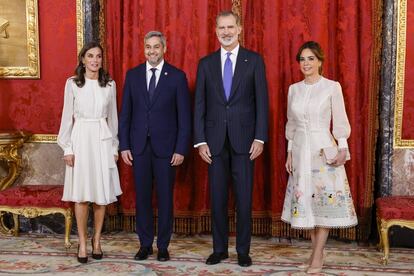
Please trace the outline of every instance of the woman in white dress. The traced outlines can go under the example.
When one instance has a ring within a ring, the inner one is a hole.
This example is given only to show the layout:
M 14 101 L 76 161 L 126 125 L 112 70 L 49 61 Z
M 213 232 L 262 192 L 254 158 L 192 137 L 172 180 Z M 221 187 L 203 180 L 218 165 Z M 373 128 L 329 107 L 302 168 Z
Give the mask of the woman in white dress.
M 68 79 L 65 86 L 64 104 L 61 123 L 57 141 L 59 145 L 64 151 L 64 160 L 66 164 L 63 201 L 70 201 L 75 203 L 75 213 L 79 238 L 78 253 L 77 258 L 80 263 L 87 263 L 87 230 L 88 204 L 93 202 L 94 222 L 94 232 L 91 240 L 92 248 L 92 258 L 101 259 L 103 255 L 100 241 L 106 206 L 111 203 L 117 201 L 117 196 L 121 194 L 119 178 L 116 162 L 118 158 L 118 143 L 117 133 L 118 125 L 116 99 L 116 84 L 102 67 L 103 53 L 102 47 L 98 43 L 92 42 L 84 46 L 79 55 L 79 63 L 75 71 L 76 75 Z
M 323 262 L 323 252 L 330 228 L 343 228 L 352 227 L 357 224 L 357 219 L 344 166 L 349 157 L 347 139 L 350 134 L 350 126 L 346 113 L 341 87 L 339 83 L 322 77 L 322 64 L 324 60 L 324 54 L 319 44 L 310 40 L 301 46 L 296 57 L 305 80 L 293 84 L 289 87 L 287 112 L 286 137 L 288 141 L 288 150 L 286 167 L 289 177 L 281 220 L 291 224 L 291 228 L 302 229 L 309 229 L 312 243 L 312 253 L 308 261 L 300 266 L 309 273 L 318 273 L 322 270 Z M 332 120 L 332 134 L 331 131 L 331 118 Z

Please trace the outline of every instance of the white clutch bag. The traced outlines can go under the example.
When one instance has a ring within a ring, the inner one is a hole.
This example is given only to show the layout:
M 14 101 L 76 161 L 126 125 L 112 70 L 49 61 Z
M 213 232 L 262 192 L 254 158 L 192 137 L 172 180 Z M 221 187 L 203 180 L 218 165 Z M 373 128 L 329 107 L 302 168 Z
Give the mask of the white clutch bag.
M 338 150 L 336 146 L 334 146 L 330 147 L 322 148 L 322 155 L 324 160 L 326 164 L 332 164 L 334 159 L 337 155 L 338 154 Z M 349 151 L 347 151 L 346 158 L 346 160 L 350 160 L 350 156 Z

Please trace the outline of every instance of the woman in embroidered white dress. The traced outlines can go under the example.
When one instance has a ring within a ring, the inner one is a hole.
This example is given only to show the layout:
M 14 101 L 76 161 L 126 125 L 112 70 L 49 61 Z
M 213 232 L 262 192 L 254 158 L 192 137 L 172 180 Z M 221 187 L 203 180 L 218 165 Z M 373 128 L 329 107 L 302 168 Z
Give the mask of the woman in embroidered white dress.
M 301 46 L 296 57 L 304 76 L 304 80 L 289 86 L 286 132 L 286 137 L 288 141 L 288 152 L 286 164 L 286 170 L 290 174 L 286 192 L 282 216 L 282 220 L 291 224 L 291 228 L 304 229 L 309 229 L 312 243 L 312 253 L 308 261 L 299 267 L 307 270 L 307 273 L 318 273 L 322 270 L 323 262 L 323 252 L 330 228 L 341 228 L 352 227 L 358 224 L 344 166 L 349 157 L 347 139 L 350 134 L 350 127 L 346 113 L 341 87 L 339 83 L 325 78 L 321 76 L 324 57 L 323 51 L 318 43 L 309 40 Z M 327 152 L 331 149 L 337 150 L 332 160 L 326 160 Z M 332 118 L 332 134 L 330 132 Z
M 102 47 L 98 43 L 92 42 L 84 46 L 79 55 L 79 63 L 75 71 L 75 76 L 68 79 L 65 87 L 64 104 L 61 123 L 57 141 L 60 146 L 64 151 L 64 159 L 66 166 L 63 197 L 62 201 L 71 201 L 75 203 L 75 213 L 78 231 L 79 241 L 77 260 L 81 263 L 87 263 L 87 232 L 88 202 L 93 203 L 94 221 L 94 231 L 92 239 L 92 258 L 101 259 L 103 255 L 100 241 L 106 206 L 111 203 L 117 201 L 116 196 L 121 194 L 119 178 L 116 162 L 118 158 L 118 140 L 117 135 L 118 125 L 116 101 L 116 84 L 102 67 L 103 55 Z

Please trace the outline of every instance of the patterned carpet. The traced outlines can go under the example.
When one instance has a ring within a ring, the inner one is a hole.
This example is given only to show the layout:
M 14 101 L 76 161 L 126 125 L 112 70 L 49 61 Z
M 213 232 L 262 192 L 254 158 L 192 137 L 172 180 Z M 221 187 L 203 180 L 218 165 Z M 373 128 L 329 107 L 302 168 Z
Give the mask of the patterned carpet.
M 234 247 L 234 237 L 230 242 L 230 258 L 218 265 L 208 266 L 204 264 L 205 259 L 211 252 L 211 236 L 183 237 L 174 237 L 170 247 L 171 260 L 167 262 L 157 262 L 156 257 L 156 251 L 147 261 L 135 261 L 133 257 L 138 249 L 138 244 L 135 234 L 118 233 L 105 236 L 103 243 L 104 259 L 97 261 L 90 258 L 86 265 L 79 264 L 76 260 L 77 243 L 75 239 L 71 248 L 67 251 L 63 245 L 63 236 L 29 235 L 23 235 L 17 238 L 12 237 L 0 236 L 0 275 L 110 275 L 246 275 L 306 275 L 295 266 L 304 261 L 310 255 L 309 243 L 305 241 L 279 242 L 275 240 L 256 237 L 252 240 L 251 254 L 254 264 L 247 268 L 242 268 L 237 265 L 237 257 Z M 330 240 L 327 247 L 325 265 L 322 275 L 394 275 L 409 274 L 414 275 L 414 249 L 406 249 L 392 248 L 389 264 L 383 267 L 380 262 L 382 254 L 373 247 L 364 247 L 358 246 L 354 243 L 344 243 Z

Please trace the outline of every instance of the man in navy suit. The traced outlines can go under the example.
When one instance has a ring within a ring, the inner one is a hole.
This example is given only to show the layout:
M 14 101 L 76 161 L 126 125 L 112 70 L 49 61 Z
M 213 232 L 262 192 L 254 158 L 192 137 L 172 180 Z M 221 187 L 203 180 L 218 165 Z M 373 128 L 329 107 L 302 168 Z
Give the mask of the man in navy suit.
M 157 258 L 160 262 L 169 260 L 168 246 L 170 241 L 173 228 L 173 187 L 175 176 L 175 167 L 182 163 L 189 146 L 191 131 L 191 108 L 187 81 L 185 73 L 164 61 L 163 57 L 166 51 L 166 40 L 163 34 L 155 30 L 146 34 L 144 41 L 144 51 L 147 61 L 128 71 L 125 80 L 119 124 L 119 133 L 121 157 L 126 164 L 133 167 L 136 195 L 136 229 L 140 242 L 140 248 L 135 256 L 135 260 L 143 260 L 153 253 L 152 245 L 154 238 L 152 200 L 153 178 L 156 184 L 158 211 L 158 230 L 157 241 L 158 253 Z
M 194 143 L 202 159 L 209 164 L 208 169 L 211 204 L 211 208 L 213 243 L 213 252 L 205 262 L 210 265 L 218 263 L 222 260 L 228 258 L 228 181 L 231 177 L 233 184 L 236 203 L 237 220 L 236 231 L 236 248 L 238 255 L 238 265 L 243 266 L 249 266 L 253 263 L 250 257 L 252 195 L 254 171 L 254 160 L 263 152 L 263 144 L 268 138 L 268 97 L 264 63 L 260 55 L 239 46 L 238 37 L 241 31 L 240 20 L 238 16 L 231 12 L 221 12 L 216 19 L 216 34 L 221 46 L 219 50 L 201 59 L 198 66 L 195 97 L 194 126 Z

